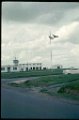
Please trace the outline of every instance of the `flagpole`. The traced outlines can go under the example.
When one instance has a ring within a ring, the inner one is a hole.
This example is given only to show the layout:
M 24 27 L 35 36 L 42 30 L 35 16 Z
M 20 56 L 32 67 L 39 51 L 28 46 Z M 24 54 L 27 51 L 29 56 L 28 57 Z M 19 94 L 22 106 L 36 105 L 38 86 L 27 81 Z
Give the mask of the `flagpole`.
M 51 35 L 51 31 L 49 36 L 50 42 L 50 48 L 51 52 L 50 56 L 51 64 L 50 68 L 52 69 L 52 51 L 51 40 L 58 37 L 58 36 L 53 34 L 53 38 Z
M 51 32 L 49 37 L 50 39 L 50 61 L 51 65 L 50 63 L 50 67 L 52 70 L 52 50 L 51 43 L 51 39 L 53 39 L 51 36 Z

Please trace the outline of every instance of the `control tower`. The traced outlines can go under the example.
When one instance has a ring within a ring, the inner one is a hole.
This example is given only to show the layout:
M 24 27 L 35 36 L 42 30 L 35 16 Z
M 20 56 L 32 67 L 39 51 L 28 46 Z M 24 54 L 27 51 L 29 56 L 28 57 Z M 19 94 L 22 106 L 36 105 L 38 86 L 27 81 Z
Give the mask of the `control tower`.
M 16 66 L 18 66 L 19 62 L 20 61 L 16 59 L 16 56 L 14 60 L 13 59 L 13 64 Z

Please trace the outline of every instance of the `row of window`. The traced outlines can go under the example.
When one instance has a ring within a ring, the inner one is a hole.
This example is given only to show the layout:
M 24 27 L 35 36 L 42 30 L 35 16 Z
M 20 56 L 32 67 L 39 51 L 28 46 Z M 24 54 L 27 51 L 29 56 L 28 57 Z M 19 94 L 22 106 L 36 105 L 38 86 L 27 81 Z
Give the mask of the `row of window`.
M 36 69 L 37 70 L 42 68 L 40 67 L 31 67 L 30 70 L 35 70 Z M 17 67 L 13 67 L 13 70 L 17 70 L 18 68 Z M 5 71 L 5 67 L 2 67 L 1 70 L 4 71 Z M 7 66 L 7 70 L 10 70 L 12 68 L 8 67 Z M 28 66 L 27 68 L 26 66 L 26 71 L 29 70 Z M 22 71 L 25 69 L 21 68 L 21 72 Z
M 5 67 L 2 67 L 1 70 L 4 71 L 5 69 Z M 17 67 L 13 67 L 13 70 L 17 70 Z M 10 68 L 11 67 L 7 67 L 8 71 Z
M 29 64 L 18 64 L 21 65 L 41 65 L 41 63 L 35 63 L 31 64 L 27 63 Z

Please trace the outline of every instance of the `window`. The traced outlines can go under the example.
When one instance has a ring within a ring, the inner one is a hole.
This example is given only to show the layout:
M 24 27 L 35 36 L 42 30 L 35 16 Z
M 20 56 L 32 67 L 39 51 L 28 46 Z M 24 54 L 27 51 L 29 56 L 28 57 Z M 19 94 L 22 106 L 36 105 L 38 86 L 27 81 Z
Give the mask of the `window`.
M 23 71 L 23 68 L 21 68 L 21 71 Z
M 10 67 L 7 67 L 7 72 L 10 72 Z
M 28 71 L 28 67 L 26 67 L 26 71 Z
M 33 67 L 33 70 L 35 70 L 35 67 Z
M 38 67 L 36 67 L 36 70 L 38 70 Z
M 32 66 L 30 69 L 32 70 Z
M 46 67 L 44 67 L 43 70 L 46 70 Z
M 41 66 L 40 69 L 41 71 Z
M 17 70 L 17 67 L 13 67 L 13 70 Z
M 5 70 L 5 67 L 2 67 L 1 70 Z
M 60 66 L 57 66 L 57 69 L 60 69 Z
M 41 63 L 37 63 L 37 65 L 41 65 Z

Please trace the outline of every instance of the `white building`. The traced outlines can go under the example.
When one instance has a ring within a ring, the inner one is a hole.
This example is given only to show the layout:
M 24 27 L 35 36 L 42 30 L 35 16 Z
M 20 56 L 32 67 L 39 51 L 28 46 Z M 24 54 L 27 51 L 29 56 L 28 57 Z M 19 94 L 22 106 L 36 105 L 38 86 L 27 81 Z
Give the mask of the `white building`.
M 69 70 L 63 70 L 63 73 L 66 74 L 79 74 L 79 69 L 73 69 Z
M 54 65 L 53 64 L 52 69 L 62 69 L 64 67 L 62 65 L 58 64 Z
M 23 71 L 36 70 L 41 70 L 42 68 L 42 63 L 31 63 L 23 64 L 19 64 L 19 62 L 15 57 L 15 60 L 13 60 L 13 65 L 3 65 L 1 68 L 1 72 L 18 72 Z

